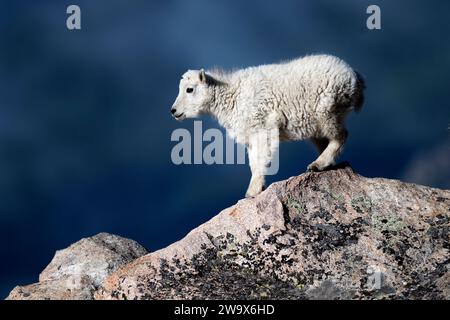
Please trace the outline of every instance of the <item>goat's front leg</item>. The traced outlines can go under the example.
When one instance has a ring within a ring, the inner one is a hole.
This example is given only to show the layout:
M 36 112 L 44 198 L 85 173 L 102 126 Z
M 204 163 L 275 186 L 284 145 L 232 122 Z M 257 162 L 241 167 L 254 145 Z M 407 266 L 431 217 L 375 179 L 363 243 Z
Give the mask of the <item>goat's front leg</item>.
M 249 186 L 246 193 L 246 197 L 254 197 L 265 189 L 265 176 L 274 154 L 279 144 L 278 140 L 279 138 L 277 133 L 263 130 L 263 131 L 250 137 L 248 147 L 248 152 L 249 162 L 252 174 Z
M 253 197 L 263 191 L 265 186 L 265 167 L 263 163 L 258 158 L 257 148 L 253 148 L 249 146 L 248 151 L 249 162 L 252 174 L 250 182 L 245 196 L 248 197 Z

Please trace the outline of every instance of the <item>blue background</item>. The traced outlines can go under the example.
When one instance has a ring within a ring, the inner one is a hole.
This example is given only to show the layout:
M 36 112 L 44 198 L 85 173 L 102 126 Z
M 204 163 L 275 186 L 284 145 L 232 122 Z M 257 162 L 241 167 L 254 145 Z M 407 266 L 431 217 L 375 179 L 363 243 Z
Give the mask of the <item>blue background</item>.
M 172 130 L 181 127 L 193 130 L 193 121 L 177 122 L 170 116 L 169 109 L 177 95 L 180 76 L 187 69 L 214 67 L 235 68 L 274 62 L 312 53 L 329 53 L 339 56 L 364 75 L 367 83 L 366 104 L 360 114 L 350 116 L 348 123 L 350 135 L 342 160 L 348 160 L 361 175 L 394 178 L 450 189 L 449 96 L 450 54 L 450 2 L 438 1 L 305 1 L 80 1 L 0 1 L 0 297 L 6 296 L 13 286 L 37 281 L 38 274 L 49 262 L 56 251 L 84 237 L 101 232 L 110 232 L 134 239 L 153 251 L 181 238 L 190 230 L 242 198 L 251 174 L 246 165 L 208 165 L 174 166 L 169 158 L 174 142 L 169 141 Z M 277 181 L 303 172 L 316 155 L 309 143 L 287 143 L 280 147 L 280 172 L 268 180 Z M 78 4 L 82 11 L 82 31 L 69 31 L 66 27 L 66 9 L 69 4 Z M 366 9 L 369 4 L 378 4 L 382 11 L 382 30 L 372 32 L 366 28 Z M 204 120 L 204 127 L 218 127 L 213 120 Z

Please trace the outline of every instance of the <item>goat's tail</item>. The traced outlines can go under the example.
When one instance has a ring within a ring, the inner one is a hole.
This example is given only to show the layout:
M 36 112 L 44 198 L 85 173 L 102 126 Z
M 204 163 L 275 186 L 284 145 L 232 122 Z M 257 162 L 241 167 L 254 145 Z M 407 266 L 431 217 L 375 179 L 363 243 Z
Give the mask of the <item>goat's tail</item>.
M 364 103 L 364 91 L 366 87 L 364 78 L 363 78 L 361 74 L 355 71 L 356 79 L 356 88 L 354 98 L 353 106 L 355 111 L 358 112 L 360 111 Z

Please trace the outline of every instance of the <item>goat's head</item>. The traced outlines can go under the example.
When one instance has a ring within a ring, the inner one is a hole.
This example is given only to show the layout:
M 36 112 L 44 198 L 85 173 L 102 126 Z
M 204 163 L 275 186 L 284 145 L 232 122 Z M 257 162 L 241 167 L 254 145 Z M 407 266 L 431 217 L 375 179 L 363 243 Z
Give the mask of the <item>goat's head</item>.
M 197 117 L 206 111 L 212 100 L 212 95 L 209 89 L 209 77 L 203 69 L 201 70 L 190 70 L 184 73 L 180 81 L 178 95 L 171 109 L 172 115 L 178 120 L 183 120 L 187 118 L 193 118 Z

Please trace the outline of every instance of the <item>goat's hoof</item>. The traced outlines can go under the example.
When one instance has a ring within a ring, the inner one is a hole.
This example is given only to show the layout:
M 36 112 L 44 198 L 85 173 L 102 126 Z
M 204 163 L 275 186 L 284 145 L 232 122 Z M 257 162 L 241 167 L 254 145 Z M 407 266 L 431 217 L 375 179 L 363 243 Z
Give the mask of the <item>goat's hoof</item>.
M 252 198 L 256 196 L 261 193 L 261 192 L 265 190 L 265 186 L 264 186 L 258 190 L 248 190 L 245 195 L 246 198 Z
M 307 172 L 316 172 L 321 171 L 321 170 L 317 164 L 315 163 L 310 163 L 312 164 L 308 165 L 307 170 Z
M 245 197 L 248 198 L 252 198 L 256 196 L 260 193 L 262 192 L 260 191 L 258 192 L 246 192 Z
M 307 166 L 307 172 L 319 172 L 331 170 L 334 168 L 334 161 L 333 163 L 329 163 L 325 165 L 319 165 L 318 163 L 314 162 Z

